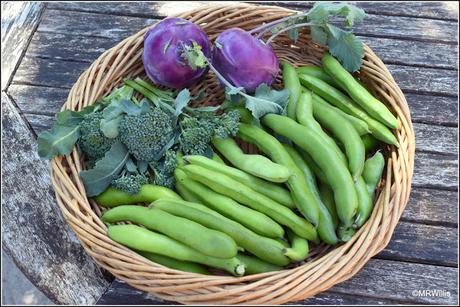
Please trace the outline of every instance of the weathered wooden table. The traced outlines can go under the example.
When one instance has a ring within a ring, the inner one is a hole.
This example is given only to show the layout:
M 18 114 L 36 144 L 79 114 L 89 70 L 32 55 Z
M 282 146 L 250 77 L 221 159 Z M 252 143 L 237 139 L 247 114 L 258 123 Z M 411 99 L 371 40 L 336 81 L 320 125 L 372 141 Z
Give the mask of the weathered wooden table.
M 71 86 L 82 72 L 104 51 L 123 39 L 169 14 L 194 8 L 204 3 L 194 2 L 114 3 L 29 3 L 15 4 L 2 2 L 2 177 L 2 239 L 3 247 L 29 279 L 53 301 L 64 304 L 167 304 L 134 289 L 98 268 L 86 254 L 60 214 L 50 182 L 48 163 L 40 160 L 36 153 L 36 135 L 52 126 L 55 114 L 64 102 Z M 356 32 L 385 62 L 405 94 L 412 112 L 417 144 L 413 189 L 409 203 L 388 247 L 368 263 L 355 277 L 315 297 L 298 303 L 305 304 L 407 304 L 419 303 L 454 304 L 458 302 L 458 206 L 458 4 L 445 2 L 381 3 L 358 3 L 368 14 L 364 23 L 356 28 Z M 311 2 L 272 3 L 301 10 L 311 7 Z M 416 290 L 439 290 L 431 295 Z M 13 17 L 12 10 L 20 12 Z

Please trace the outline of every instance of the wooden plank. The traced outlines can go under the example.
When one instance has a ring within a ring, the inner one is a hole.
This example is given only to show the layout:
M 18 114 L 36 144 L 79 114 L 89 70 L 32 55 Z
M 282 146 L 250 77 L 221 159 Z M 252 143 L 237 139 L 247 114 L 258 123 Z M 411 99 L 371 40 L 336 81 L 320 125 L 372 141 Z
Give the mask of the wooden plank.
M 390 64 L 410 65 L 415 66 L 452 69 L 458 69 L 458 64 L 457 56 L 458 46 L 454 45 L 414 41 L 409 43 L 405 40 L 370 37 L 361 37 L 385 63 Z M 89 37 L 84 35 L 68 34 L 62 34 L 46 32 L 37 32 L 33 37 L 27 51 L 28 56 L 88 62 L 94 61 L 101 53 L 117 44 L 119 40 L 118 38 Z M 400 52 L 403 45 L 405 52 Z M 419 51 L 424 49 L 424 53 Z
M 55 120 L 54 116 L 45 115 L 37 114 L 25 114 L 27 120 L 33 129 L 36 135 L 38 135 L 45 131 L 49 130 L 51 129 L 53 125 Z
M 22 2 L 2 1 L 1 6 L 2 15 L 1 20 L 1 55 L 1 89 L 4 90 L 10 82 L 15 70 L 27 47 L 31 36 L 35 30 L 40 20 L 41 13 L 44 8 L 44 3 L 40 2 Z
M 447 226 L 458 227 L 458 192 L 420 188 L 414 187 L 411 192 L 410 198 L 401 218 L 402 221 L 413 221 L 419 223 L 430 224 L 434 224 L 442 226 Z
M 426 304 L 455 304 L 458 298 L 457 285 L 457 269 L 454 268 L 377 259 L 371 259 L 356 275 L 349 280 L 335 286 L 327 291 L 309 299 L 290 303 L 301 304 L 329 304 L 333 305 L 346 304 L 399 304 L 403 303 Z M 123 282 L 116 280 L 104 296 L 99 300 L 98 304 L 162 304 L 156 299 L 150 299 L 148 295 L 135 289 Z M 432 296 L 420 296 L 413 291 L 424 290 L 441 290 L 448 291 L 450 295 Z
M 416 140 L 416 150 L 435 153 L 447 154 L 458 155 L 458 127 L 448 127 L 425 124 L 418 123 L 414 123 L 415 136 Z
M 427 225 L 404 222 L 400 222 L 396 228 L 389 244 L 382 252 L 377 255 L 378 258 L 388 259 L 400 261 L 406 261 L 456 267 L 458 263 L 458 248 L 457 239 L 458 229 L 448 227 Z
M 60 10 L 48 10 L 43 14 L 43 19 L 37 31 L 42 31 L 60 33 L 73 33 L 104 37 L 125 37 L 151 24 L 154 20 L 141 17 L 121 16 Z M 458 41 L 457 26 L 455 22 L 442 20 L 424 19 L 416 19 L 408 17 L 368 15 L 363 23 L 356 26 L 355 33 L 359 35 L 368 36 L 392 38 L 400 38 L 410 40 L 419 40 L 454 44 Z M 96 23 L 100 27 L 93 27 Z M 176 3 L 173 7 L 177 7 Z
M 84 251 L 73 232 L 63 218 L 57 205 L 49 174 L 49 164 L 39 158 L 36 152 L 36 142 L 33 135 L 7 95 L 2 92 L 1 102 L 2 106 L 2 176 L 3 180 L 1 205 L 2 209 L 2 246 L 13 259 L 24 274 L 48 297 L 58 304 L 92 304 L 104 292 L 109 282 L 98 267 Z
M 69 93 L 68 89 L 55 88 L 51 87 L 30 86 L 26 85 L 18 85 L 12 84 L 8 89 L 8 93 L 15 101 L 22 112 L 26 113 L 39 114 L 53 116 L 57 113 L 65 102 Z
M 438 96 L 425 95 L 413 93 L 405 93 L 405 97 L 411 112 L 412 121 L 416 122 L 439 125 L 458 126 L 458 98 L 454 97 Z
M 419 152 L 416 152 L 415 156 L 415 160 L 413 180 L 413 186 L 437 188 L 458 191 L 458 158 L 454 156 L 447 156 L 443 155 Z

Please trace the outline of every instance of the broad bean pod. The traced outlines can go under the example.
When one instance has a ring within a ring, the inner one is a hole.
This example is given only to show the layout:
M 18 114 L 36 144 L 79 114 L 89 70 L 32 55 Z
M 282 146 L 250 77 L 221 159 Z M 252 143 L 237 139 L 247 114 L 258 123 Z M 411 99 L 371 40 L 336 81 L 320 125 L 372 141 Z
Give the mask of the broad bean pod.
M 383 154 L 378 150 L 372 157 L 366 160 L 363 172 L 363 178 L 366 183 L 368 191 L 372 198 L 374 198 L 375 190 L 377 186 L 381 179 L 383 171 L 385 164 L 385 160 Z
M 386 143 L 399 147 L 396 137 L 393 134 L 386 126 L 371 117 L 363 110 L 359 107 L 346 95 L 339 90 L 319 79 L 308 75 L 302 75 L 300 78 L 301 83 L 308 88 L 323 98 L 328 102 L 349 114 L 359 118 L 365 121 L 374 137 Z
M 166 267 L 182 271 L 201 274 L 206 275 L 210 274 L 208 270 L 204 267 L 197 263 L 187 261 L 183 261 L 179 260 L 173 258 L 158 254 L 141 251 L 136 251 L 141 255 L 146 258 L 154 262 L 162 265 Z
M 298 146 L 306 151 L 318 165 L 325 174 L 328 182 L 333 190 L 339 218 L 344 225 L 351 226 L 353 222 L 353 217 L 356 212 L 358 204 L 357 196 L 352 177 L 345 164 L 340 159 L 335 152 L 325 145 L 321 138 L 315 133 L 307 128 L 288 118 L 277 114 L 267 114 L 262 118 L 262 123 L 270 128 L 275 132 L 291 140 Z
M 231 258 L 237 255 L 237 247 L 235 241 L 227 235 L 221 232 L 207 228 L 195 222 L 179 217 L 170 214 L 157 208 L 151 207 L 149 208 L 136 205 L 123 205 L 112 209 L 104 213 L 101 218 L 104 223 L 115 223 L 124 221 L 128 221 L 136 223 L 163 234 L 184 244 L 206 255 L 219 258 Z
M 238 135 L 243 140 L 257 145 L 258 148 L 266 154 L 274 161 L 287 167 L 291 170 L 293 174 L 287 182 L 288 187 L 291 192 L 292 197 L 296 206 L 303 216 L 314 225 L 318 225 L 319 219 L 319 210 L 315 200 L 310 190 L 309 189 L 302 172 L 295 163 L 279 141 L 273 136 L 261 128 L 253 125 L 244 124 L 240 124 Z
M 308 257 L 309 249 L 308 241 L 298 236 L 294 233 L 288 230 L 288 236 L 289 240 L 291 243 L 291 247 L 285 248 L 283 253 L 293 261 L 301 261 L 307 258 Z
M 368 190 L 365 182 L 362 176 L 361 176 L 356 180 L 355 185 L 358 197 L 358 208 L 356 217 L 355 221 L 353 225 L 354 228 L 358 228 L 362 226 L 366 222 L 370 215 L 372 211 L 373 207 L 373 203 L 371 195 Z
M 339 222 L 337 214 L 336 206 L 335 205 L 333 192 L 329 185 L 321 181 L 319 181 L 318 186 L 319 193 L 322 201 L 329 211 L 330 215 L 331 215 L 334 226 L 334 229 L 337 229 Z
M 377 99 L 364 87 L 358 82 L 354 78 L 340 63 L 338 60 L 328 53 L 325 53 L 322 59 L 323 68 L 336 82 L 340 84 L 343 89 L 348 93 L 351 98 L 373 117 L 391 128 L 397 129 L 399 125 L 398 120 L 382 102 Z
M 215 148 L 235 167 L 248 173 L 254 176 L 262 178 L 268 181 L 280 183 L 285 182 L 289 179 L 292 173 L 286 166 L 276 163 L 264 156 L 256 154 L 245 154 L 235 141 L 231 138 L 222 139 L 220 138 L 213 138 L 212 143 Z
M 366 153 L 368 153 L 373 150 L 379 145 L 379 141 L 370 134 L 366 134 L 361 137 L 363 143 L 365 147 Z
M 245 275 L 249 275 L 262 273 L 282 270 L 283 268 L 282 266 L 278 266 L 267 262 L 255 257 L 250 256 L 245 254 L 239 253 L 236 257 L 237 259 L 245 265 Z
M 300 67 L 296 68 L 296 71 L 298 75 L 300 75 L 304 74 L 318 78 L 331 85 L 335 87 L 340 88 L 340 85 L 320 67 L 312 65 L 307 65 Z
M 183 197 L 188 201 L 199 203 L 201 203 L 227 217 L 239 223 L 260 235 L 272 238 L 281 238 L 284 234 L 284 229 L 269 217 L 262 213 L 242 205 L 230 198 L 221 194 L 215 192 L 211 189 L 204 185 L 187 177 L 185 173 L 180 169 L 176 169 L 175 173 L 176 181 L 188 193 L 192 194 L 196 199 Z
M 112 225 L 108 227 L 108 236 L 113 240 L 132 249 L 158 254 L 180 260 L 200 263 L 212 267 L 222 269 L 236 276 L 242 276 L 245 272 L 244 264 L 235 257 L 227 259 L 219 258 L 208 256 L 186 245 L 168 237 L 154 232 L 139 226 L 133 225 Z
M 290 262 L 288 257 L 284 256 L 282 251 L 284 246 L 275 240 L 265 237 L 259 235 L 238 223 L 201 204 L 184 201 L 174 200 L 159 200 L 151 204 L 174 215 L 180 216 L 194 221 L 201 224 L 206 227 L 220 231 L 228 235 L 233 238 L 237 245 L 243 248 L 247 251 L 261 259 L 276 265 L 284 266 Z
M 197 155 L 183 157 L 189 163 L 203 167 L 213 171 L 219 172 L 232 178 L 244 184 L 250 188 L 270 198 L 291 209 L 296 207 L 290 194 L 289 191 L 280 185 L 270 182 L 264 180 L 233 167 L 218 163 L 206 157 Z
M 164 198 L 177 199 L 182 199 L 177 193 L 172 190 L 165 187 L 151 184 L 146 184 L 142 185 L 140 191 L 136 194 L 132 195 L 126 192 L 110 187 L 105 191 L 97 196 L 95 199 L 99 205 L 106 207 L 112 207 L 120 205 L 139 203 L 139 202 L 148 203 L 152 202 L 156 200 Z
M 296 71 L 294 67 L 286 61 L 281 61 L 282 68 L 282 72 L 284 87 L 289 90 L 289 98 L 287 108 L 287 116 L 295 120 L 296 118 L 296 105 L 298 100 L 301 93 L 301 85 Z
M 244 205 L 265 214 L 280 224 L 292 229 L 298 235 L 308 239 L 314 239 L 317 235 L 315 228 L 306 220 L 300 217 L 288 208 L 261 194 L 251 189 L 245 185 L 227 176 L 217 172 L 212 171 L 196 165 L 187 165 L 181 168 L 191 179 L 201 182 L 216 192 L 227 196 Z

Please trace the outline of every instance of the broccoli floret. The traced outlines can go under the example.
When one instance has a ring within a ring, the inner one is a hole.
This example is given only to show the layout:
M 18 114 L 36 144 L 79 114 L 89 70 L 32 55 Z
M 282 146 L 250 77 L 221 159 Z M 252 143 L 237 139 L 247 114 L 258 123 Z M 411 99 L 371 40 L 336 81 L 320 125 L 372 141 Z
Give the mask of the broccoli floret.
M 181 123 L 182 132 L 179 139 L 180 146 L 180 150 L 186 155 L 205 155 L 210 148 L 209 144 L 214 134 L 215 124 L 212 117 L 199 119 L 194 117 L 189 118 L 185 118 Z
M 150 163 L 155 175 L 154 180 L 154 184 L 167 187 L 174 190 L 175 182 L 174 171 L 178 163 L 177 155 L 175 151 L 170 149 L 165 154 L 163 159 L 156 163 Z
M 221 117 L 216 117 L 216 121 L 215 136 L 219 138 L 227 138 L 231 136 L 235 136 L 237 134 L 239 127 L 240 115 L 239 111 L 235 110 L 234 110 L 227 112 L 220 116 Z
M 172 119 L 166 112 L 159 108 L 156 107 L 145 113 L 138 115 L 127 115 L 120 121 L 119 128 L 119 138 L 127 147 L 129 151 L 137 160 L 146 161 L 148 162 L 153 160 L 163 148 L 171 139 L 174 127 Z
M 121 190 L 128 193 L 132 195 L 138 193 L 142 185 L 143 185 L 148 183 L 148 179 L 145 175 L 139 174 L 130 174 L 128 175 L 124 175 L 112 181 L 111 184 L 114 188 Z
M 103 116 L 102 112 L 97 112 L 93 113 L 90 113 L 84 116 L 84 118 L 80 125 L 80 131 L 81 135 L 78 144 L 82 151 L 90 160 L 94 161 L 102 158 L 105 154 L 111 147 L 116 140 L 117 139 L 111 139 L 106 137 L 100 129 L 100 123 Z

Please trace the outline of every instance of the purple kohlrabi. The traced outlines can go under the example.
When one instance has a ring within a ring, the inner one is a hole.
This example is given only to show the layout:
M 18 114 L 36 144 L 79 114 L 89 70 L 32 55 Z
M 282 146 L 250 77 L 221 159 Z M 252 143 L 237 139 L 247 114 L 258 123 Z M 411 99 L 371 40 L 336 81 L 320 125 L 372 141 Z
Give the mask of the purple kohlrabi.
M 200 27 L 189 21 L 181 18 L 167 18 L 157 24 L 145 34 L 144 41 L 144 48 L 142 56 L 143 65 L 148 76 L 151 80 L 157 84 L 178 89 L 182 89 L 191 85 L 200 80 L 207 71 L 208 67 L 192 69 L 183 55 L 184 45 L 192 46 L 193 42 L 199 45 L 205 56 L 209 58 L 211 54 L 210 43 L 205 32 Z
M 259 85 L 264 83 L 270 86 L 275 79 L 279 71 L 279 62 L 276 55 L 271 47 L 263 43 L 244 30 L 237 28 L 231 28 L 221 33 L 217 38 L 214 46 L 212 63 L 222 76 L 236 87 L 243 87 L 249 93 L 254 92 Z

